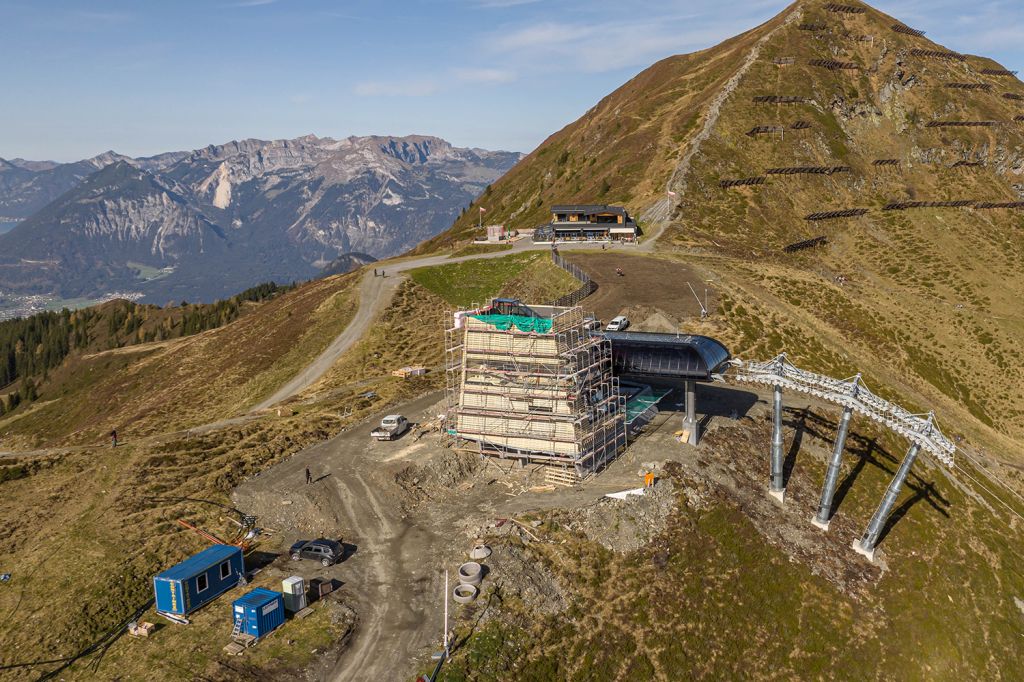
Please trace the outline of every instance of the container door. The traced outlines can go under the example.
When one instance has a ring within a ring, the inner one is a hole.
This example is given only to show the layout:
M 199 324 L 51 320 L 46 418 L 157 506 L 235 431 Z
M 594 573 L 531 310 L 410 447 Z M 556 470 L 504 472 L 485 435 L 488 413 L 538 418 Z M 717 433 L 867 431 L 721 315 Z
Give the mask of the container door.
M 250 607 L 246 614 L 247 619 L 246 628 L 246 632 L 256 637 L 261 636 L 259 617 L 257 611 L 258 607 Z

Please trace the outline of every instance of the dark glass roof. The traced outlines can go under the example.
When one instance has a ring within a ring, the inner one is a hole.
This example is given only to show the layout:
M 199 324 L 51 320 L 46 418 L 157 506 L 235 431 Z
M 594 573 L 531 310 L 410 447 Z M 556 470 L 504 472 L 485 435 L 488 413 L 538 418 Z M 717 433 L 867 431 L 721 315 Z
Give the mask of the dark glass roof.
M 641 332 L 604 332 L 599 333 L 611 342 L 615 371 L 619 374 L 633 374 L 703 380 L 709 380 L 712 374 L 720 371 L 731 355 L 722 343 L 709 337 L 695 335 Z

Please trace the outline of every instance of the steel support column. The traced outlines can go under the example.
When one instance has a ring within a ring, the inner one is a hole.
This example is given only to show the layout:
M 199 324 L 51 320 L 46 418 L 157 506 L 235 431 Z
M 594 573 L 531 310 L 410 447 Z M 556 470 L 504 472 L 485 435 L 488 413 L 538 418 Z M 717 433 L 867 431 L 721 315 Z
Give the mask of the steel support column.
M 783 468 L 783 435 L 782 431 L 783 425 L 782 390 L 781 385 L 774 385 L 773 390 L 773 427 L 770 458 L 770 477 L 769 494 L 781 503 L 784 499 L 785 491 Z
M 684 381 L 685 403 L 685 415 L 683 423 L 683 430 L 689 433 L 687 442 L 692 445 L 697 445 L 699 441 L 699 426 L 696 417 L 696 383 L 693 379 Z
M 817 515 L 811 522 L 824 530 L 828 530 L 831 513 L 832 504 L 841 464 L 842 454 L 844 449 L 853 408 L 846 406 L 843 411 L 839 424 L 836 440 L 825 478 Z
M 915 442 L 911 446 L 886 492 L 880 505 L 874 514 L 865 532 L 861 538 L 853 542 L 853 548 L 873 562 L 875 546 L 883 528 L 908 474 L 921 448 L 919 444 Z

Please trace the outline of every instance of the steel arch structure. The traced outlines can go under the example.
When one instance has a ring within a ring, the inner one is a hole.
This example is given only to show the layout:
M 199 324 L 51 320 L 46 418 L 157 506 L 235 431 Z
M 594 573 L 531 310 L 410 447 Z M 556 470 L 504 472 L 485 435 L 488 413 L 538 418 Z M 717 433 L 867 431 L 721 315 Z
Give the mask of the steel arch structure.
M 956 445 L 938 429 L 933 411 L 925 415 L 912 413 L 904 408 L 872 393 L 859 375 L 846 379 L 837 379 L 798 368 L 783 354 L 764 362 L 735 360 L 729 361 L 729 371 L 721 378 L 742 383 L 773 387 L 773 421 L 769 494 L 782 503 L 785 496 L 785 483 L 783 479 L 782 390 L 787 389 L 814 396 L 842 407 L 843 412 L 823 485 L 818 511 L 812 522 L 824 530 L 828 529 L 833 499 L 850 420 L 854 412 L 862 415 L 907 438 L 911 445 L 863 535 L 853 542 L 853 548 L 872 561 L 878 539 L 906 478 L 920 451 L 924 449 L 949 468 L 954 465 Z

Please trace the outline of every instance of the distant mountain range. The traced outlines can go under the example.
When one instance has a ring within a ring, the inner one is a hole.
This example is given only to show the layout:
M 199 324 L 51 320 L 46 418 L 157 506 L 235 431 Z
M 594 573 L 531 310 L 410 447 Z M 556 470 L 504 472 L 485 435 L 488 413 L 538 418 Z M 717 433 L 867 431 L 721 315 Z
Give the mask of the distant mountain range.
M 209 300 L 231 294 L 263 280 L 284 282 L 317 276 L 326 267 L 331 272 L 400 253 L 448 228 L 462 209 L 521 158 L 519 153 L 458 148 L 436 137 L 352 137 L 341 140 L 308 136 L 290 140 L 243 140 L 187 152 L 173 152 L 136 160 L 113 152 L 70 164 L 0 159 L 0 221 L 21 221 L 14 229 L 0 237 L 0 288 L 19 293 L 53 294 L 68 297 L 101 295 L 113 290 L 140 290 L 148 301 Z

